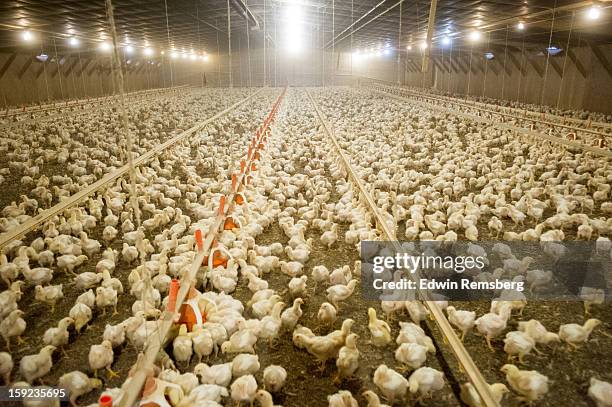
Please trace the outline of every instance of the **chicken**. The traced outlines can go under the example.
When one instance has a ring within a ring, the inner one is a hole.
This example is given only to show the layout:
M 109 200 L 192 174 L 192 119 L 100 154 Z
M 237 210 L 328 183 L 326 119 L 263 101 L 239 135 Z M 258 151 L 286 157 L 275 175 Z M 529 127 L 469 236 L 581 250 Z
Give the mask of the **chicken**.
M 259 358 L 257 355 L 247 354 L 237 354 L 232 361 L 232 376 L 235 378 L 245 375 L 254 375 L 259 371 L 260 367 Z
M 425 346 L 429 352 L 436 354 L 436 349 L 431 338 L 425 334 L 422 328 L 415 324 L 411 322 L 408 323 L 404 322 L 399 322 L 400 327 L 400 331 L 396 340 L 396 344 L 409 343 L 416 343 Z
M 396 350 L 395 355 L 395 359 L 404 365 L 400 371 L 401 372 L 405 371 L 409 369 L 413 370 L 421 367 L 426 360 L 427 356 L 427 349 L 425 346 L 415 343 L 402 343 Z
M 579 344 L 583 343 L 587 341 L 594 328 L 601 324 L 601 321 L 597 319 L 589 319 L 582 326 L 578 324 L 569 324 L 561 325 L 559 329 L 559 338 L 563 341 L 567 343 L 571 348 L 577 349 Z
M 222 353 L 255 353 L 253 345 L 254 346 L 258 339 L 256 335 L 249 329 L 245 329 L 233 333 L 229 340 L 222 343 L 221 348 Z
M 353 279 L 346 285 L 342 285 L 340 284 L 332 286 L 327 289 L 327 298 L 329 302 L 333 304 L 336 309 L 339 309 L 339 303 L 346 300 L 352 295 L 355 288 L 357 284 L 357 280 Z
M 368 320 L 369 318 L 368 327 L 372 337 L 371 341 L 374 346 L 381 347 L 385 346 L 391 342 L 391 336 L 390 332 L 391 330 L 388 324 L 384 321 L 377 318 L 376 312 L 374 308 L 368 308 Z
M 86 305 L 90 308 L 96 307 L 95 306 L 95 295 L 92 289 L 89 289 L 89 290 L 83 293 L 77 297 L 76 303 L 81 303 Z
M 94 377 L 98 378 L 97 377 L 97 372 L 99 369 L 106 368 L 109 378 L 117 377 L 119 373 L 112 371 L 111 366 L 114 360 L 114 355 L 112 345 L 110 341 L 104 340 L 101 344 L 97 345 L 92 345 L 89 352 L 88 359 L 90 368 L 94 371 Z
M 379 398 L 377 394 L 370 390 L 368 390 L 364 392 L 363 391 L 362 395 L 366 400 L 368 403 L 366 407 L 389 407 L 388 405 L 384 404 L 381 403 Z
M 82 303 L 78 302 L 69 310 L 69 315 L 74 321 L 74 326 L 77 333 L 80 333 L 83 327 L 87 326 L 88 322 L 92 319 L 92 310 L 86 305 Z
M 114 325 L 106 324 L 105 329 L 103 335 L 103 340 L 107 340 L 111 342 L 113 348 L 121 346 L 125 341 L 125 325 L 120 323 L 121 324 Z
M 17 309 L 17 303 L 21 298 L 23 294 L 21 288 L 25 283 L 22 281 L 16 281 L 11 284 L 9 289 L 4 291 L 0 293 L 0 319 L 3 319 L 13 311 Z
M 495 351 L 494 350 L 491 344 L 491 340 L 501 334 L 506 329 L 507 321 L 510 315 L 511 306 L 504 306 L 500 312 L 500 315 L 493 313 L 488 313 L 478 318 L 475 323 L 479 333 L 485 337 L 488 346 L 491 351 Z
M 20 362 L 20 371 L 21 375 L 28 383 L 33 384 L 34 381 L 43 377 L 51 370 L 52 364 L 52 358 L 53 352 L 57 349 L 51 345 L 47 345 L 40 350 L 38 354 L 23 356 Z
M 222 406 L 220 404 L 222 397 L 228 397 L 229 393 L 225 387 L 212 384 L 202 384 L 190 391 L 187 396 L 181 399 L 179 407 L 185 407 L 198 406 L 211 407 Z
M 276 393 L 280 391 L 284 385 L 287 378 L 287 373 L 285 369 L 281 366 L 275 365 L 269 365 L 264 369 L 263 374 L 264 389 L 265 389 L 273 393 Z
M 292 278 L 288 284 L 288 287 L 291 298 L 305 297 L 307 293 L 307 281 L 308 277 L 304 275 L 303 276 L 297 277 Z
M 272 395 L 265 390 L 258 390 L 255 396 L 255 400 L 256 400 L 260 403 L 261 407 L 275 407 L 273 403 Z M 276 406 L 276 407 L 280 407 L 281 406 Z
M 63 298 L 63 284 L 53 285 L 44 287 L 39 285 L 35 286 L 35 299 L 38 301 L 43 302 L 51 306 L 51 313 L 54 313 L 56 303 Z
M 374 373 L 373 380 L 374 384 L 377 386 L 388 401 L 390 405 L 394 404 L 395 400 L 404 398 L 407 392 L 409 384 L 408 380 L 401 375 L 383 364 L 378 367 Z
M 0 352 L 0 376 L 3 380 L 5 386 L 8 386 L 10 383 L 11 374 L 14 364 L 10 353 L 6 352 Z
M 413 322 L 417 324 L 424 320 L 428 317 L 430 313 L 428 309 L 419 301 L 405 301 L 405 306 Z
M 472 384 L 468 382 L 460 385 L 461 390 L 460 397 L 463 402 L 470 407 L 485 407 L 480 396 Z M 509 392 L 507 386 L 501 383 L 495 383 L 489 385 L 490 392 L 492 395 L 495 401 L 499 404 L 503 398 L 504 394 Z
M 359 407 L 357 402 L 349 391 L 345 390 L 341 390 L 333 395 L 328 395 L 327 400 L 328 398 L 328 407 Z
M 72 371 L 61 376 L 58 381 L 58 387 L 67 389 L 70 397 L 71 406 L 77 406 L 76 402 L 79 397 L 89 393 L 94 389 L 102 388 L 102 382 L 98 379 L 90 378 L 85 374 L 79 371 Z
M 116 308 L 118 300 L 117 296 L 117 292 L 111 287 L 96 287 L 96 306 L 103 309 L 102 315 L 106 315 L 106 308 L 113 306 L 113 315 L 117 315 L 118 313 Z
M 236 379 L 231 385 L 231 397 L 234 402 L 239 403 L 244 401 L 253 403 L 251 402 L 254 400 L 258 385 L 253 375 L 244 375 Z
M 188 333 L 187 329 L 187 325 L 181 323 L 178 334 L 173 341 L 173 355 L 175 360 L 179 363 L 186 365 L 188 365 L 191 358 L 193 354 L 193 343 L 191 337 Z
M 194 369 L 195 374 L 200 377 L 201 384 L 212 384 L 226 387 L 230 384 L 232 377 L 232 362 L 228 363 L 220 364 L 208 366 L 204 363 L 198 363 Z
M 443 373 L 432 368 L 428 367 L 420 367 L 412 373 L 408 380 L 410 392 L 414 394 L 418 392 L 421 397 L 427 397 L 434 391 L 441 390 L 444 386 L 444 377 Z
M 450 306 L 446 309 L 448 316 L 449 322 L 456 327 L 461 330 L 462 334 L 460 339 L 463 341 L 467 333 L 473 328 L 475 323 L 476 313 L 471 311 L 456 310 L 454 306 Z
M 338 350 L 337 348 L 336 341 L 332 338 L 328 336 L 308 336 L 301 334 L 294 336 L 294 340 L 301 344 L 309 353 L 317 358 L 321 364 L 320 371 L 324 371 L 326 361 L 330 359 L 335 358 Z
M 302 298 L 296 298 L 293 303 L 293 306 L 286 309 L 282 312 L 281 317 L 282 327 L 287 330 L 292 331 L 303 314 L 303 312 L 301 309 L 301 305 L 305 303 Z
M 504 350 L 508 355 L 508 360 L 511 360 L 512 357 L 518 355 L 519 363 L 524 363 L 523 357 L 532 351 L 535 347 L 536 343 L 534 339 L 526 333 L 519 331 L 513 331 L 507 333 L 504 342 Z
M 337 312 L 335 307 L 331 304 L 327 302 L 323 302 L 320 307 L 317 314 L 317 319 L 322 326 L 331 326 L 336 321 L 337 317 Z
M 506 374 L 506 379 L 513 390 L 522 395 L 521 399 L 529 403 L 536 401 L 546 394 L 548 391 L 548 378 L 536 371 L 532 371 L 520 370 L 515 366 L 511 364 L 505 364 L 500 371 Z
M 272 315 L 268 315 L 262 318 L 260 326 L 259 337 L 262 339 L 268 339 L 270 345 L 272 345 L 274 340 L 278 337 L 282 323 L 281 319 L 281 315 L 282 310 L 285 305 L 283 302 L 279 302 L 274 305 L 272 311 Z
M 359 366 L 359 351 L 356 346 L 358 335 L 353 333 L 347 336 L 345 345 L 340 349 L 336 363 L 338 371 L 335 382 L 338 382 L 345 378 L 351 377 Z
M 590 380 L 590 386 L 588 390 L 588 394 L 590 398 L 594 401 L 597 407 L 612 407 L 612 384 L 608 382 L 599 380 L 593 376 Z
M 559 335 L 555 333 L 549 332 L 546 329 L 538 320 L 532 319 L 528 321 L 518 321 L 518 330 L 525 333 L 535 340 L 536 343 L 540 343 L 547 344 L 553 341 L 559 342 Z M 537 351 L 536 347 L 533 349 Z
M 208 357 L 215 349 L 215 343 L 211 334 L 208 330 L 206 330 L 200 325 L 195 325 L 190 335 L 193 345 L 194 352 L 198 357 L 198 363 L 201 363 L 202 359 L 204 356 Z
M 60 320 L 57 327 L 54 327 L 47 329 L 43 336 L 43 343 L 46 345 L 52 345 L 63 350 L 63 346 L 67 345 L 69 340 L 69 334 L 68 329 L 74 322 L 73 318 L 67 317 Z M 64 352 L 66 357 L 65 350 Z
M 87 290 L 99 284 L 102 279 L 102 274 L 98 273 L 90 272 L 84 272 L 78 274 L 74 279 L 74 284 L 76 289 L 80 291 Z
M 7 317 L 0 322 L 0 333 L 4 339 L 6 343 L 7 350 L 10 350 L 10 344 L 11 338 L 16 337 L 19 344 L 25 343 L 21 336 L 26 328 L 26 322 L 22 317 L 25 313 L 18 308 L 10 313 Z

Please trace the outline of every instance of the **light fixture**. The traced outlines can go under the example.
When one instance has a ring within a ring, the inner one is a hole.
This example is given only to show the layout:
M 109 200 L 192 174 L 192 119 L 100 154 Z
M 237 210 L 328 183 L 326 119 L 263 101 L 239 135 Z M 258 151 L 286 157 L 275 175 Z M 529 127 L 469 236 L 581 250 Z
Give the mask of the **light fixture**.
M 187 59 L 188 57 L 189 56 L 185 53 L 182 53 L 181 55 L 182 59 Z
M 421 50 L 423 50 L 427 49 L 428 45 L 424 40 L 420 45 Z
M 484 55 L 487 60 L 493 60 L 494 58 L 494 53 L 492 52 L 486 52 Z
M 523 30 L 525 28 L 525 24 L 523 22 L 519 22 L 517 25 L 517 29 L 519 30 Z
M 147 47 L 146 47 L 143 52 L 144 52 L 144 55 L 149 56 L 153 55 L 153 50 L 151 48 Z
M 99 47 L 101 51 L 109 51 L 111 49 L 111 45 L 107 42 L 102 42 Z
M 387 56 L 391 55 L 391 49 L 387 48 L 385 48 L 383 52 L 384 55 Z
M 171 58 L 176 59 L 178 57 L 178 53 L 176 51 L 172 51 L 170 55 L 171 55 Z
M 23 32 L 22 35 L 23 40 L 27 41 L 31 41 L 33 38 L 33 36 L 31 32 L 26 30 L 26 31 Z
M 304 47 L 303 20 L 303 12 L 300 6 L 292 4 L 287 7 L 285 11 L 285 25 L 284 29 L 285 33 L 284 37 L 285 39 L 285 50 L 290 54 L 295 55 L 300 54 Z
M 408 45 L 407 48 L 408 51 L 411 51 L 412 50 L 412 46 L 410 45 Z
M 72 36 L 69 40 L 69 44 L 74 47 L 78 46 L 79 44 L 79 40 L 77 38 L 73 37 Z
M 450 45 L 451 41 L 451 39 L 450 38 L 445 36 L 445 37 L 442 38 L 442 44 L 445 45 Z
M 162 50 L 160 53 L 161 55 L 165 55 L 165 51 Z
M 601 14 L 601 11 L 599 7 L 600 6 L 594 5 L 589 8 L 587 15 L 589 19 L 594 20 L 599 18 Z
M 473 41 L 476 41 L 480 39 L 481 35 L 481 34 L 479 31 L 475 30 L 469 34 L 469 39 Z
M 203 58 L 204 62 L 208 62 L 210 58 L 209 59 L 209 55 L 204 55 Z
M 125 52 L 129 54 L 131 54 L 134 50 L 134 49 L 131 45 L 127 45 L 125 48 Z
M 191 60 L 194 60 L 198 57 L 194 54 L 191 54 L 190 57 Z

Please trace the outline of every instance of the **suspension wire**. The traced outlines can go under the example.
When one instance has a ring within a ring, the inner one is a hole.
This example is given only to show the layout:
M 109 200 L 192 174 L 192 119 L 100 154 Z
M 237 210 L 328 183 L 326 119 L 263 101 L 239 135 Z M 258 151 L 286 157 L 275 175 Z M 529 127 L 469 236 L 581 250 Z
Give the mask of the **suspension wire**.
M 82 63 L 80 50 L 77 50 L 77 52 L 79 60 L 80 75 L 82 84 L 83 92 L 83 96 L 86 97 L 88 96 L 85 85 L 85 83 L 83 75 L 83 67 Z
M 216 35 L 217 55 L 217 86 L 221 88 L 221 67 L 220 56 L 219 35 L 219 31 L 216 31 Z M 218 21 L 219 20 L 215 19 L 215 25 L 218 26 Z
M 331 81 L 333 87 L 335 84 L 336 66 L 335 45 L 335 41 L 333 41 L 332 44 L 332 68 L 331 72 L 332 74 Z M 332 0 L 332 39 L 334 38 L 335 34 L 335 0 Z
M 47 102 L 51 101 L 50 96 L 48 82 L 47 72 L 46 67 L 46 62 L 43 62 L 43 70 L 44 74 L 46 91 L 47 97 Z M 42 55 L 43 52 L 43 41 L 41 38 L 40 45 L 40 49 Z
M 398 85 L 401 85 L 400 71 L 401 61 L 401 46 L 402 24 L 402 10 L 403 2 L 401 2 L 399 8 L 399 22 L 398 35 L 397 58 L 397 79 Z M 352 40 L 352 28 L 351 30 L 351 42 Z
M 325 40 L 325 16 L 324 14 L 325 12 L 323 8 L 321 12 L 322 28 L 322 35 L 323 43 L 322 41 L 323 46 L 322 51 L 322 71 L 321 69 L 322 75 L 322 86 L 325 87 L 325 46 L 324 48 Z
M 521 99 L 520 96 L 522 81 L 525 62 L 525 34 L 523 34 L 522 48 L 521 55 L 521 64 L 519 72 L 519 82 L 517 94 L 517 102 L 521 103 L 520 102 Z
M 447 91 L 450 95 L 450 86 L 452 73 L 451 73 L 453 68 L 452 61 L 452 57 L 454 41 L 451 41 L 449 52 L 449 72 L 447 84 Z
M 550 57 L 550 53 L 547 49 L 546 58 L 546 62 L 543 83 L 540 92 L 540 101 L 539 103 L 542 107 L 543 102 L 548 73 L 549 61 Z M 553 31 L 555 20 L 556 8 L 557 0 L 555 1 L 553 8 L 553 13 L 551 22 L 551 26 L 548 46 L 550 49 L 552 42 Z
M 250 44 L 250 33 L 249 24 L 249 20 L 247 17 L 246 21 L 247 43 L 247 47 L 248 69 L 248 82 L 249 92 L 250 94 L 252 83 L 252 76 L 251 65 Z M 246 0 L 245 0 L 245 4 L 247 4 Z
M 264 0 L 263 11 L 264 9 L 264 19 L 263 24 L 264 28 L 263 45 L 263 87 L 266 87 L 267 79 L 267 70 L 266 49 L 267 34 L 266 25 L 266 0 Z
M 200 3 L 196 1 L 196 21 L 197 29 L 198 47 L 201 51 L 202 48 L 201 43 L 200 29 L 199 22 L 199 10 L 198 3 Z M 201 87 L 204 88 L 204 75 L 203 73 L 204 69 L 203 64 L 202 66 L 200 74 L 201 83 Z
M 77 99 L 77 92 L 75 80 L 74 70 L 74 66 L 76 66 L 76 63 L 75 63 L 71 70 L 70 75 L 72 81 L 73 91 L 74 98 Z M 69 97 L 70 99 L 70 96 Z
M 472 60 L 473 56 L 473 42 L 470 46 L 470 53 L 469 64 L 468 79 L 466 97 L 465 95 L 466 101 L 468 98 L 470 93 L 471 77 Z
M 417 32 L 417 36 L 420 32 L 420 25 L 419 18 L 420 20 L 419 9 L 419 2 L 418 0 L 415 2 L 416 8 L 416 14 Z M 425 89 L 425 82 L 424 84 L 425 77 L 425 73 L 421 71 L 421 88 Z M 418 47 L 419 47 L 420 50 L 420 44 Z M 420 51 L 423 52 L 423 50 Z M 423 57 L 424 59 L 424 54 Z
M 482 96 L 483 100 L 485 96 L 486 85 L 486 81 L 488 70 L 488 66 L 489 60 L 485 58 L 485 68 L 483 78 L 483 83 Z M 488 32 L 487 35 L 487 53 L 489 48 L 490 42 L 490 32 Z
M 277 30 L 278 10 L 276 6 L 273 6 L 274 24 L 274 79 L 274 87 L 275 87 L 279 86 L 277 82 L 277 74 L 278 76 L 277 68 L 278 50 L 277 43 L 278 45 Z
M 166 23 L 166 27 L 168 43 L 168 49 L 170 49 L 172 53 L 173 51 L 174 53 L 174 47 L 171 46 L 171 39 L 169 25 L 168 9 L 167 4 L 167 0 L 164 0 L 165 12 Z M 170 58 L 170 77 L 171 87 L 174 87 L 174 82 L 173 65 L 172 58 Z M 197 4 L 196 2 L 196 6 L 197 8 Z
M 505 84 L 506 68 L 507 57 L 508 39 L 509 27 L 507 24 L 506 29 L 505 44 L 504 55 L 503 70 L 502 77 L 501 98 L 503 101 L 504 99 Z
M 62 81 L 62 77 L 61 68 L 57 51 L 56 42 L 54 35 L 53 38 L 53 42 L 55 57 L 57 68 L 57 72 L 59 80 L 61 100 L 65 99 L 64 98 L 64 95 Z
M 129 131 L 128 118 L 126 110 L 126 104 L 123 83 L 123 72 L 121 64 L 121 59 L 119 58 L 118 43 L 114 18 L 112 0 L 106 0 L 106 8 L 112 37 L 113 45 L 111 59 L 111 68 L 117 76 L 117 81 L 119 96 L 119 107 L 123 128 L 124 135 L 126 139 L 126 147 L 127 159 L 129 167 L 130 185 L 130 202 L 136 218 L 136 224 L 140 227 L 140 212 L 136 193 L 136 174 L 133 159 L 133 140 L 131 132 Z
M 562 71 L 561 82 L 559 86 L 558 96 L 557 99 L 556 108 L 559 109 L 561 97 L 562 92 L 565 78 L 565 73 L 567 61 L 568 54 L 570 50 L 571 43 L 570 42 L 574 21 L 575 17 L 575 11 L 573 11 L 568 35 L 568 39 L 566 45 L 563 66 Z
M 230 5 L 229 0 L 227 0 L 227 13 L 228 47 L 228 54 L 229 76 L 229 87 L 233 89 L 232 61 L 231 37 L 231 24 L 230 9 Z

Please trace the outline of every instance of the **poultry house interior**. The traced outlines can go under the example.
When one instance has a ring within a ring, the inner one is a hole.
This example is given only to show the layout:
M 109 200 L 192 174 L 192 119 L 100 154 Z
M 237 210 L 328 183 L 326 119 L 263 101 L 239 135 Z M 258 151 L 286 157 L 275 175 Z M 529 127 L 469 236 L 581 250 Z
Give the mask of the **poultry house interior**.
M 0 326 L 0 405 L 33 406 L 207 407 L 222 406 L 354 407 L 359 406 L 556 406 L 612 407 L 612 1 L 358 0 L 163 0 L 6 0 L 0 16 Z

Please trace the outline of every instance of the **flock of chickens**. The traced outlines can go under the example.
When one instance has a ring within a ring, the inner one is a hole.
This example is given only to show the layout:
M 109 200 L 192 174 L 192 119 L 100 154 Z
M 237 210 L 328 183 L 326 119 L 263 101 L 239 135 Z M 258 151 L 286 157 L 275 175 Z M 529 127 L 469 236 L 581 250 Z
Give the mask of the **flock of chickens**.
M 147 405 L 210 406 L 258 402 L 266 407 L 281 399 L 296 376 L 292 363 L 262 365 L 263 355 L 290 341 L 296 354 L 313 358 L 313 374 L 329 376 L 338 389 L 323 400 L 301 400 L 287 405 L 376 406 L 418 403 L 436 405 L 435 396 L 448 386 L 443 371 L 429 366 L 440 348 L 421 326 L 429 312 L 419 301 L 384 301 L 366 309 L 347 308 L 360 289 L 361 262 L 331 266 L 313 263 L 314 247 L 332 249 L 342 244 L 360 250 L 360 241 L 382 238 L 332 149 L 303 89 L 290 89 L 251 184 L 244 189 L 246 201 L 232 212 L 240 227 L 218 233 L 217 240 L 229 258 L 226 265 L 199 269 L 192 302 L 205 312 L 205 321 L 189 330 L 186 324 L 174 327 L 142 394 Z M 182 275 L 196 257 L 194 230 L 210 231 L 221 196 L 226 194 L 252 134 L 277 94 L 277 90 L 264 90 L 258 97 L 136 170 L 137 201 L 142 218 L 140 225 L 129 200 L 129 180 L 124 177 L 46 224 L 27 241 L 14 241 L 2 249 L 0 275 L 7 287 L 0 295 L 0 330 L 7 347 L 0 355 L 0 374 L 7 385 L 26 387 L 43 383 L 68 388 L 72 404 L 97 389 L 119 401 L 123 390 L 103 385 L 118 374 L 130 381 L 131 372 L 113 370 L 117 354 L 141 351 L 151 336 L 158 334 L 158 319 L 167 302 L 171 279 Z M 489 239 L 549 241 L 577 238 L 597 241 L 598 248 L 612 255 L 610 189 L 612 171 L 607 161 L 585 154 L 574 154 L 544 143 L 528 144 L 480 125 L 395 102 L 359 89 L 335 88 L 310 90 L 332 124 L 336 138 L 400 240 L 444 241 Z M 64 122 L 25 129 L 0 142 L 13 164 L 5 175 L 25 174 L 32 167 L 57 162 L 70 171 L 56 179 L 40 170 L 22 176 L 22 201 L 5 206 L 0 227 L 5 231 L 119 166 L 122 155 L 118 124 L 110 115 L 88 125 L 85 115 Z M 492 301 L 490 312 L 480 315 L 444 301 L 439 302 L 462 339 L 477 332 L 495 353 L 501 350 L 497 340 L 505 334 L 502 347 L 510 362 L 498 367 L 506 381 L 489 385 L 497 400 L 535 402 L 545 399 L 555 384 L 542 372 L 528 369 L 531 352 L 550 352 L 556 341 L 576 349 L 575 358 L 594 332 L 609 330 L 596 317 L 547 327 L 537 320 L 520 320 L 527 300 Z M 198 96 L 184 101 L 155 101 L 132 112 L 133 131 L 141 135 L 136 151 L 140 154 L 166 138 L 165 128 L 178 126 L 177 115 L 188 121 L 221 109 L 221 101 L 204 106 Z M 123 321 L 106 325 L 101 339 L 87 350 L 87 367 L 63 374 L 55 384 L 44 380 L 77 336 L 86 334 L 88 325 L 102 323 L 109 314 L 126 314 L 116 306 L 123 295 L 135 299 Z M 38 351 L 13 360 L 28 324 L 41 323 L 18 308 L 25 294 L 46 305 L 57 324 L 44 331 Z M 590 397 L 599 407 L 612 405 L 612 388 L 608 371 L 591 378 L 581 398 Z M 529 279 L 529 262 L 515 258 L 508 246 L 501 245 L 498 254 L 511 262 L 497 277 Z M 365 350 L 393 354 L 394 365 L 362 366 Z M 585 309 L 595 314 L 604 307 L 602 292 L 585 293 Z M 481 406 L 480 396 L 468 382 L 461 385 L 461 400 L 471 406 Z M 279 242 L 257 244 L 273 225 L 283 231 Z M 245 96 L 239 90 L 231 94 L 209 91 L 226 105 Z M 57 315 L 69 294 L 75 298 L 66 315 Z M 356 381 L 361 385 L 359 394 L 346 390 Z M 104 137 L 91 137 L 102 122 Z M 26 402 L 29 406 L 58 405 L 44 402 Z M 53 284 L 59 277 L 71 280 L 68 284 Z M 323 290 L 326 302 L 313 299 Z

